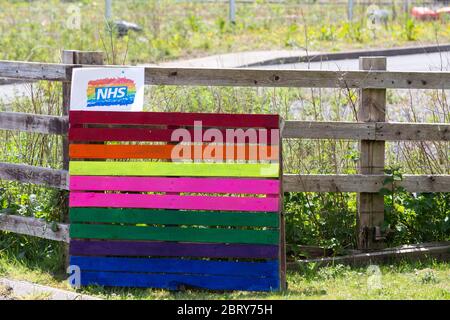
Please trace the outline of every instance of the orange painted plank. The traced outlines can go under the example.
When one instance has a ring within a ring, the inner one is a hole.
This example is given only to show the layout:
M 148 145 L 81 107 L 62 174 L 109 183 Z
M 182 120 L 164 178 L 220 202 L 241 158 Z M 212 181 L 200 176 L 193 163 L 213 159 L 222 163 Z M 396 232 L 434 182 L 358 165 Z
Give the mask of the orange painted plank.
M 213 159 L 222 160 L 226 159 L 241 160 L 278 160 L 279 146 L 268 146 L 262 145 L 258 146 L 240 145 L 225 145 L 217 146 L 204 144 L 187 146 L 184 150 L 174 150 L 177 145 L 104 145 L 82 144 L 70 144 L 69 151 L 70 158 L 75 159 L 89 158 L 92 159 L 170 159 L 174 160 L 185 159 Z M 222 150 L 222 155 L 220 155 L 220 150 Z M 190 147 L 190 155 L 188 151 Z

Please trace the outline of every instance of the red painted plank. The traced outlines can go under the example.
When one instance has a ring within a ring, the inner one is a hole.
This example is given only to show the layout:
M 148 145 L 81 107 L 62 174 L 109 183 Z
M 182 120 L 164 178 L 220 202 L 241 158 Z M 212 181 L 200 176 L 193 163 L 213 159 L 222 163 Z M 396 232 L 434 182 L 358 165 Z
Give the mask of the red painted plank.
M 272 128 L 279 128 L 279 115 L 260 115 L 238 114 L 197 113 L 165 112 L 114 112 L 92 111 L 87 112 L 83 111 L 70 111 L 70 124 L 119 124 L 142 125 L 164 125 L 187 126 L 193 126 L 195 121 L 201 121 L 203 126 L 216 127 L 220 127 L 247 128 L 251 127 Z
M 69 140 L 72 141 L 152 141 L 154 142 L 159 141 L 170 142 L 173 130 L 167 129 L 153 129 L 131 128 L 71 128 L 69 131 Z
M 69 141 L 141 141 L 164 142 L 178 142 L 181 140 L 184 142 L 211 142 L 209 141 L 203 141 L 204 134 L 206 130 L 197 129 L 197 133 L 192 129 L 183 129 L 189 131 L 189 136 L 183 136 L 183 139 L 172 140 L 172 135 L 176 129 L 160 129 L 138 128 L 80 128 L 76 127 L 69 130 Z M 272 134 L 271 130 L 263 131 L 256 130 L 255 134 L 258 140 L 251 143 L 270 144 L 272 139 Z M 220 132 L 221 132 L 224 142 L 234 142 L 227 140 L 227 132 L 223 128 Z M 278 145 L 278 136 L 275 134 L 275 140 L 273 145 Z M 248 143 L 248 139 L 244 135 L 245 143 Z M 237 141 L 235 139 L 234 143 L 242 143 L 241 141 Z

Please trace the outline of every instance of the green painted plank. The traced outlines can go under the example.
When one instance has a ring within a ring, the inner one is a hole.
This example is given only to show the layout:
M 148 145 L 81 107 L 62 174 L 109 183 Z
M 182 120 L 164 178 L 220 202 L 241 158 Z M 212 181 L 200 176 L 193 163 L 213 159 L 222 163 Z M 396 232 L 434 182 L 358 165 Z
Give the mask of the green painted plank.
M 209 228 L 201 228 L 161 227 L 131 226 L 115 225 L 93 224 L 79 224 L 75 223 L 70 226 L 70 238 L 96 239 L 133 240 L 173 241 L 190 242 L 225 243 L 260 244 L 278 244 L 279 238 L 279 232 L 275 230 L 249 230 Z
M 71 175 L 111 176 L 183 176 L 240 177 L 279 177 L 279 163 L 273 163 L 198 163 L 176 162 L 127 162 L 81 161 L 71 161 L 69 171 Z
M 70 208 L 70 220 L 72 223 L 83 222 L 116 223 L 133 224 L 160 224 L 183 225 L 223 226 L 271 227 L 276 228 L 279 226 L 279 217 L 278 213 L 264 212 L 251 213 L 247 212 L 214 212 L 167 210 L 126 209 L 94 208 Z

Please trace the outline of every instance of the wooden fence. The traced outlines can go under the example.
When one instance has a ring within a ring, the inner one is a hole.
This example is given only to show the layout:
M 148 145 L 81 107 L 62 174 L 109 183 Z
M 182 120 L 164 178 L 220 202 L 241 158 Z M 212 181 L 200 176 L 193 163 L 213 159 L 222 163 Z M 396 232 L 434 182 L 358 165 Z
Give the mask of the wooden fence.
M 386 71 L 386 59 L 382 57 L 362 57 L 360 61 L 360 71 L 269 70 L 265 69 L 209 69 L 145 67 L 145 84 L 150 85 L 224 86 L 277 87 L 350 88 L 360 88 L 359 122 L 337 122 L 285 121 L 282 130 L 282 137 L 292 139 L 349 139 L 360 140 L 359 173 L 354 175 L 329 175 L 283 174 L 283 187 L 285 192 L 358 192 L 358 235 L 360 249 L 376 249 L 383 243 L 379 232 L 384 216 L 384 198 L 378 194 L 386 177 L 384 171 L 385 141 L 407 140 L 412 141 L 450 141 L 450 125 L 446 123 L 425 124 L 421 123 L 394 123 L 385 121 L 386 89 L 450 89 L 450 72 L 396 72 Z M 63 171 L 18 164 L 0 163 L 0 179 L 45 185 L 62 189 L 68 189 L 68 143 L 67 138 L 71 75 L 74 68 L 87 67 L 103 64 L 103 54 L 98 52 L 63 51 L 63 64 L 0 61 L 0 77 L 33 81 L 42 80 L 63 82 L 63 115 L 59 117 L 8 112 L 0 112 L 0 129 L 38 133 L 63 135 L 64 162 Z M 13 232 L 68 242 L 67 223 L 49 224 L 36 219 L 0 214 L 0 230 Z M 399 184 L 411 192 L 450 192 L 450 175 L 406 175 Z

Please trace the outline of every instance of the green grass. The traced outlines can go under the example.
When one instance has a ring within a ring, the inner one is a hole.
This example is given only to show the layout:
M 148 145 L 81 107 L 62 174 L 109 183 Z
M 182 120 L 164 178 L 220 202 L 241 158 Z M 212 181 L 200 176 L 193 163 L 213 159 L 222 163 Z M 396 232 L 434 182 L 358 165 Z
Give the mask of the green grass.
M 228 20 L 228 3 L 195 2 L 170 0 L 150 1 L 113 1 L 114 20 L 126 20 L 136 22 L 143 28 L 143 32 L 119 38 L 111 35 L 105 26 L 103 1 L 88 0 L 68 2 L 53 0 L 19 1 L 3 1 L 0 13 L 0 59 L 59 62 L 61 49 L 102 50 L 108 53 L 108 64 L 133 63 L 147 63 L 238 51 L 274 49 L 304 49 L 324 51 L 339 51 L 349 49 L 388 47 L 412 44 L 441 43 L 448 41 L 450 31 L 448 20 L 428 22 L 415 21 L 403 15 L 401 10 L 402 2 L 397 0 L 396 17 L 387 24 L 374 27 L 366 18 L 367 7 L 359 5 L 354 8 L 354 21 L 348 22 L 346 18 L 346 5 L 305 5 L 287 1 L 283 4 L 269 3 L 263 0 L 237 5 L 236 24 L 232 25 Z M 393 10 L 390 5 L 384 9 Z
M 341 265 L 319 268 L 312 264 L 305 266 L 300 271 L 288 272 L 288 283 L 289 287 L 286 292 L 278 293 L 222 292 L 222 293 L 197 290 L 189 290 L 182 292 L 171 292 L 166 290 L 144 289 L 128 289 L 93 287 L 84 288 L 78 292 L 100 297 L 106 299 L 212 299 L 352 299 L 450 299 L 450 264 L 446 262 L 437 262 L 433 260 L 427 260 L 423 262 L 409 262 L 405 261 L 390 265 L 383 265 L 379 266 L 381 281 L 377 281 L 372 268 L 355 268 Z M 41 261 L 41 266 L 35 262 L 31 264 L 0 253 L 0 276 L 20 280 L 24 280 L 68 290 L 73 290 L 64 279 L 65 275 L 61 273 L 54 273 L 42 266 L 45 261 Z

